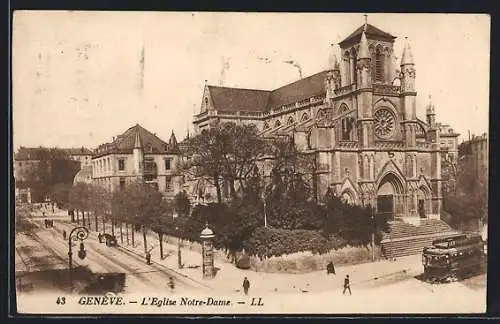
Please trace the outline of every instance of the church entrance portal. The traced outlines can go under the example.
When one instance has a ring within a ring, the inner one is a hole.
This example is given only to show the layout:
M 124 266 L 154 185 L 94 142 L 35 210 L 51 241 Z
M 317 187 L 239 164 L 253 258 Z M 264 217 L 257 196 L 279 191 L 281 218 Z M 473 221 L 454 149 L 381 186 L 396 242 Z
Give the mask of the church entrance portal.
M 395 217 L 399 217 L 403 216 L 403 187 L 401 181 L 393 174 L 389 172 L 382 180 L 379 185 L 377 193 L 377 213 L 385 216 L 389 219 L 394 219 Z

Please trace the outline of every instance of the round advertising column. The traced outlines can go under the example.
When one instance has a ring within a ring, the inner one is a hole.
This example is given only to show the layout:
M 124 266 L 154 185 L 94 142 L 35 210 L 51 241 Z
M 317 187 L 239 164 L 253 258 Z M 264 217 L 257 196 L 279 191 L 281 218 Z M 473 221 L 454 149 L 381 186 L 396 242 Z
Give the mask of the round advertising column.
M 206 225 L 205 229 L 201 233 L 200 237 L 202 242 L 202 264 L 203 278 L 214 278 L 214 267 L 213 244 L 213 239 L 215 235 L 211 229 Z

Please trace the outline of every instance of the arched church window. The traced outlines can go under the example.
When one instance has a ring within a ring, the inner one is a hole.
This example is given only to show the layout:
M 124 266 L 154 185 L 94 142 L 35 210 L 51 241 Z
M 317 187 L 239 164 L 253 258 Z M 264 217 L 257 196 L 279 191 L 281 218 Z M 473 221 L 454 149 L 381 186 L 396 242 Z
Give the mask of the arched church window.
M 305 121 L 309 119 L 309 117 L 307 113 L 304 113 L 301 118 L 301 121 Z
M 376 49 L 375 56 L 375 80 L 378 82 L 384 82 L 384 55 L 381 47 L 377 47 Z
M 351 141 L 353 140 L 354 120 L 352 117 L 346 117 L 342 119 L 341 124 L 341 139 L 344 141 Z
M 269 124 L 266 122 L 265 121 L 263 129 L 265 130 L 270 128 Z
M 281 122 L 278 120 L 276 120 L 275 124 L 275 128 L 276 128 L 281 126 Z
M 208 97 L 206 97 L 204 98 L 205 104 L 206 105 L 208 105 Z

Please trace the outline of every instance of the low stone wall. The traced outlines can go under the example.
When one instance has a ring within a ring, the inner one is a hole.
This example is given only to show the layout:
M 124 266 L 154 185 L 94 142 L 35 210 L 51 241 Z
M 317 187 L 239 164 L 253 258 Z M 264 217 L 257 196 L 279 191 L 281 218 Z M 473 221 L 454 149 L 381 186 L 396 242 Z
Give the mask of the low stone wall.
M 316 271 L 325 270 L 328 263 L 332 261 L 335 266 L 359 264 L 372 261 L 372 251 L 371 247 L 357 247 L 347 246 L 337 250 L 333 250 L 327 253 L 319 255 L 314 255 L 310 252 L 302 252 L 276 257 L 267 258 L 262 260 L 256 257 L 250 257 L 250 266 L 252 270 L 260 272 L 277 273 L 304 273 Z M 375 260 L 381 259 L 381 252 L 380 247 L 375 246 Z

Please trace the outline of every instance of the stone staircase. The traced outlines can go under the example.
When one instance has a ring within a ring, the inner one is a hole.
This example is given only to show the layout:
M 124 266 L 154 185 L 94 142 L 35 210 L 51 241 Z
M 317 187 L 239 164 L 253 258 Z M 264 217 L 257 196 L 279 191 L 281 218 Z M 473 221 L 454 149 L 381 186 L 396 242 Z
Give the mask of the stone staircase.
M 431 245 L 432 241 L 436 239 L 458 233 L 442 220 L 430 219 L 420 219 L 420 225 L 417 226 L 400 221 L 389 222 L 389 232 L 384 234 L 381 243 L 383 253 L 385 257 L 390 259 L 422 253 L 424 247 Z

